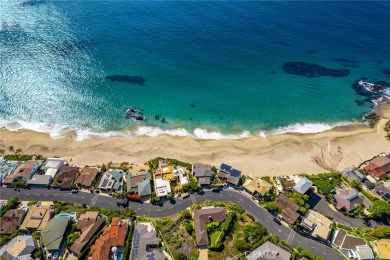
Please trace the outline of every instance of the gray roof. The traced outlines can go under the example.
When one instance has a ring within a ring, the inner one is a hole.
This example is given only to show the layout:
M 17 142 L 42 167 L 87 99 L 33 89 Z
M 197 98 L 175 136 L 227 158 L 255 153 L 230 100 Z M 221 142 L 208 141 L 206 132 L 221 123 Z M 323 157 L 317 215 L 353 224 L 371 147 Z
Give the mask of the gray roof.
M 290 260 L 291 256 L 291 254 L 286 250 L 268 241 L 267 241 L 248 255 L 245 257 L 249 260 L 265 259 L 284 260 Z
M 128 174 L 126 177 L 127 187 L 127 191 L 130 192 L 137 192 L 138 196 L 146 196 L 151 194 L 152 193 L 150 181 L 150 177 L 149 172 L 144 172 L 146 173 L 136 174 Z
M 41 233 L 42 239 L 42 241 L 45 246 L 47 250 L 59 250 L 66 231 L 69 223 L 69 217 L 59 217 L 57 216 L 50 220 L 44 228 Z
M 131 260 L 151 260 L 155 259 L 156 260 L 165 259 L 164 254 L 162 259 L 160 253 L 156 250 L 151 251 L 153 252 L 148 252 L 147 247 L 149 246 L 158 247 L 160 243 L 160 239 L 158 238 L 155 230 L 148 231 L 148 227 L 152 227 L 149 225 L 137 224 L 134 229 L 134 234 L 132 250 Z
M 372 249 L 368 245 L 364 245 L 362 246 L 357 246 L 356 248 L 356 252 L 359 257 L 359 259 L 375 259 Z
M 49 183 L 52 179 L 53 178 L 49 175 L 34 175 L 31 179 L 27 181 L 27 184 L 34 185 L 45 185 L 49 184 Z
M 32 236 L 27 236 L 21 235 L 14 238 L 0 249 L 0 258 L 7 260 L 16 260 L 14 259 L 21 260 L 28 260 L 32 259 L 31 254 L 33 251 L 37 249 L 37 244 L 35 240 Z
M 310 188 L 313 184 L 310 180 L 305 177 L 303 177 L 293 188 L 295 191 L 301 194 L 305 194 Z
M 198 178 L 201 177 L 211 177 L 213 173 L 211 165 L 208 165 L 200 163 L 195 163 L 192 168 L 193 174 L 194 176 Z
M 356 180 L 361 181 L 365 179 L 367 177 L 358 170 L 354 168 L 347 168 L 341 173 L 344 175 L 350 180 Z

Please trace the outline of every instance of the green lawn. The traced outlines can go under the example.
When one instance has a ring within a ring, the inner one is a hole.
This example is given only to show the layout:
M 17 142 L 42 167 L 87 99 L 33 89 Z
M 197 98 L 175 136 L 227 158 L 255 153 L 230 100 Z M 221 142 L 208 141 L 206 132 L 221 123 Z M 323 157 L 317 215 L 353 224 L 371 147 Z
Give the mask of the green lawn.
M 215 245 L 218 241 L 222 233 L 222 231 L 214 231 L 214 232 L 210 234 L 211 245 Z

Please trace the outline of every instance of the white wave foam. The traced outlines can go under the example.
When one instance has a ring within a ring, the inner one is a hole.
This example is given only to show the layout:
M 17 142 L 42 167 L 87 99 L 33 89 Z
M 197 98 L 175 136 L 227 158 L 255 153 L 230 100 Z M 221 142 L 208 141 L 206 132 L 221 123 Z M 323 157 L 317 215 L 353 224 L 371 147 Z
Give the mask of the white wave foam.
M 213 139 L 217 140 L 224 139 L 240 139 L 245 138 L 251 136 L 250 132 L 248 131 L 243 131 L 242 133 L 238 134 L 232 134 L 224 135 L 219 132 L 208 132 L 208 130 L 204 129 L 196 128 L 194 131 L 194 137 L 200 139 Z
M 304 124 L 298 123 L 294 124 L 283 127 L 280 127 L 272 131 L 271 132 L 272 135 L 279 135 L 287 133 L 305 133 L 303 134 L 310 133 L 316 133 L 323 132 L 329 130 L 330 130 L 335 127 L 349 125 L 354 123 L 348 122 L 339 122 L 341 123 L 333 124 L 333 125 L 322 123 L 302 123 Z
M 138 127 L 134 134 L 137 135 L 144 135 L 152 137 L 155 137 L 159 135 L 164 134 L 175 136 L 187 136 L 191 135 L 188 131 L 182 128 L 175 129 L 171 130 L 163 130 L 157 127 L 153 127 L 141 126 L 142 127 Z
M 236 140 L 246 138 L 253 135 L 248 131 L 244 131 L 238 134 L 224 134 L 214 131 L 209 131 L 206 129 L 197 128 L 191 133 L 183 128 L 168 130 L 164 130 L 157 127 L 140 126 L 135 131 L 118 131 L 96 132 L 91 129 L 84 128 L 82 129 L 77 129 L 62 125 L 56 124 L 34 123 L 23 121 L 0 121 L 0 128 L 5 128 L 10 131 L 30 130 L 32 131 L 49 134 L 51 138 L 56 139 L 71 135 L 75 141 L 82 141 L 88 139 L 103 139 L 113 137 L 121 137 L 132 138 L 138 136 L 145 136 L 154 137 L 165 134 L 172 136 L 190 136 L 197 139 L 211 139 L 215 140 L 226 139 L 231 139 Z M 278 135 L 288 133 L 317 133 L 329 130 L 335 127 L 353 124 L 350 122 L 342 122 L 337 124 L 313 123 L 294 124 L 268 131 L 260 131 L 257 137 L 264 138 L 271 135 Z

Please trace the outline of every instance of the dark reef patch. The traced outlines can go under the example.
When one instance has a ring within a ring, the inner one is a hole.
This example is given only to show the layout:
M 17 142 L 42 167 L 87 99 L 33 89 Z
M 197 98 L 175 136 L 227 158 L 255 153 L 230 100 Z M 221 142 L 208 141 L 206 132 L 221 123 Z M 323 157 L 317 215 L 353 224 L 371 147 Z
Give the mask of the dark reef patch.
M 390 77 L 390 69 L 385 69 L 381 71 L 387 76 L 385 77 Z
M 311 49 L 304 51 L 309 54 L 317 54 L 318 52 L 318 51 L 314 49 Z
M 132 84 L 136 84 L 138 85 L 145 86 L 146 79 L 144 77 L 140 76 L 136 76 L 120 75 L 111 75 L 105 77 L 106 79 L 115 82 L 124 82 Z
M 38 6 L 46 4 L 46 1 L 36 0 L 28 0 L 21 3 L 22 8 L 23 7 Z
M 327 68 L 323 66 L 304 62 L 285 62 L 282 67 L 282 68 L 285 73 L 297 75 L 311 78 L 316 77 L 324 76 L 339 77 L 345 77 L 349 75 L 351 72 L 347 69 L 333 69 Z
M 190 104 L 191 107 L 194 108 L 197 106 L 194 104 Z
M 66 40 L 53 48 L 53 52 L 58 55 L 65 56 L 67 56 L 75 54 L 84 51 L 88 51 L 94 49 L 96 45 L 96 41 L 92 40 L 78 40 L 74 41 Z

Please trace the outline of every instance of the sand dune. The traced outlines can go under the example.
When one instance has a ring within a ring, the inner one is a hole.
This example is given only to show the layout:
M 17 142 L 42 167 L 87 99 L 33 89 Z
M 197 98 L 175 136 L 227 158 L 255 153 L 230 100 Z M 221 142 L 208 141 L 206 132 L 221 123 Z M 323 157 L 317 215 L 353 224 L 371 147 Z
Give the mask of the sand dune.
M 69 136 L 59 139 L 53 139 L 47 134 L 29 131 L 11 132 L 4 129 L 0 130 L 0 146 L 5 147 L 12 145 L 17 148 L 22 148 L 23 152 L 28 153 L 41 154 L 45 156 L 59 156 L 72 159 L 73 163 L 83 165 L 96 165 L 110 161 L 117 162 L 126 161 L 132 163 L 142 164 L 149 159 L 159 156 L 173 158 L 193 163 L 202 162 L 217 165 L 223 162 L 233 166 L 252 176 L 279 175 L 303 173 L 313 174 L 333 170 L 340 170 L 352 165 L 357 165 L 381 152 L 390 152 L 390 142 L 385 139 L 383 128 L 384 124 L 390 117 L 390 103 L 381 103 L 376 110 L 383 117 L 374 128 L 363 125 L 353 125 L 342 127 L 337 127 L 331 130 L 315 134 L 286 134 L 264 138 L 253 137 L 237 140 L 201 140 L 190 137 L 176 137 L 165 135 L 154 137 L 141 136 L 134 138 L 114 137 L 100 140 L 92 139 L 81 141 L 75 141 Z

